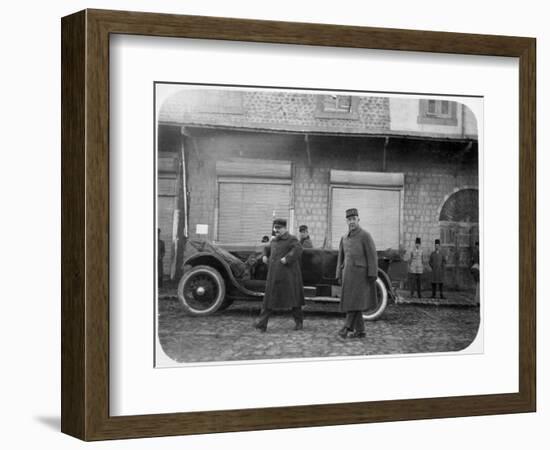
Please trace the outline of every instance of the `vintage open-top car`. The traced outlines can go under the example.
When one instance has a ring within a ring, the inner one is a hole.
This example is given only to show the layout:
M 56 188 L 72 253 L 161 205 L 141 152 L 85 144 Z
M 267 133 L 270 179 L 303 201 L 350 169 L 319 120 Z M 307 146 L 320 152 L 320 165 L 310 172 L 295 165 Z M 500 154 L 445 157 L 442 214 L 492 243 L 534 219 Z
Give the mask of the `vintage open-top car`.
M 266 283 L 267 267 L 261 260 L 263 245 L 215 244 L 207 241 L 191 240 L 186 243 L 183 273 L 178 286 L 178 297 L 183 307 L 189 314 L 198 316 L 211 314 L 218 310 L 227 308 L 236 300 L 262 300 Z M 335 277 L 338 251 L 333 249 L 315 248 L 303 250 L 301 264 L 306 301 L 339 302 L 340 287 Z M 378 303 L 372 310 L 365 311 L 363 315 L 366 320 L 374 320 L 381 315 L 389 302 L 396 300 L 388 272 L 392 259 L 383 252 L 378 252 L 378 277 L 377 281 Z

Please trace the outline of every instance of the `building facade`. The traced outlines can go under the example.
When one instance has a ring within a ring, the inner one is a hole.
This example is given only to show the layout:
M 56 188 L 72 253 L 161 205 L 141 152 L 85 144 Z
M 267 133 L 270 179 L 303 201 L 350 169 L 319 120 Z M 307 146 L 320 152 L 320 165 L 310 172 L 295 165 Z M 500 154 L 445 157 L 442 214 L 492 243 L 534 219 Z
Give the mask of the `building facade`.
M 158 121 L 158 223 L 167 246 L 163 272 L 176 276 L 184 239 L 199 237 L 222 243 L 259 243 L 262 237 L 270 234 L 273 217 L 287 218 L 291 233 L 297 233 L 298 225 L 307 224 L 315 247 L 336 248 L 346 229 L 345 209 L 358 207 L 362 225 L 371 232 L 379 250 L 406 250 L 412 247 L 416 237 L 420 237 L 428 256 L 437 237 L 448 256 L 448 283 L 458 288 L 471 288 L 469 269 L 472 247 L 478 239 L 478 137 L 476 117 L 466 106 L 453 101 L 394 97 L 321 94 L 295 91 L 192 89 L 183 88 L 161 105 Z

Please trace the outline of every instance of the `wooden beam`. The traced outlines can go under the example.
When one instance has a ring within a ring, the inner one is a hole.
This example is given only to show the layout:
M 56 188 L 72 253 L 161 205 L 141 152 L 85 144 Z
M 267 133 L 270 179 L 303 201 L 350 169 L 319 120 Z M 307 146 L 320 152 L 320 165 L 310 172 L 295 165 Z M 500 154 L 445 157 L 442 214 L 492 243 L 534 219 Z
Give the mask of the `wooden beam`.
M 383 151 L 383 158 L 382 171 L 384 171 L 385 173 L 387 166 L 387 150 L 389 143 L 389 137 L 385 137 Z

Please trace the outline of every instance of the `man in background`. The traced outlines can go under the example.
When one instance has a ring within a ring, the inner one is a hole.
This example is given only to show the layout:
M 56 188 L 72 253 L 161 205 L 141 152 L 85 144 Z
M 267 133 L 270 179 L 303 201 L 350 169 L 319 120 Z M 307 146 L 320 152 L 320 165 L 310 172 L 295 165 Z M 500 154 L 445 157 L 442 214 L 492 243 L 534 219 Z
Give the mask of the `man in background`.
M 300 243 L 303 249 L 304 248 L 313 248 L 313 247 L 309 234 L 307 225 L 300 225 L 299 227 L 299 231 Z
M 440 298 L 443 299 L 445 298 L 443 294 L 443 284 L 444 274 L 446 263 L 446 259 L 442 252 L 440 248 L 440 240 L 436 238 L 435 243 L 435 250 L 430 254 L 429 264 L 432 270 L 432 298 L 436 298 L 436 289 L 439 285 Z
M 479 243 L 480 242 L 476 241 L 472 254 L 471 265 L 470 269 L 473 277 L 476 284 L 476 288 L 475 299 L 478 304 L 480 300 L 479 286 L 480 282 L 480 262 Z
M 418 298 L 422 298 L 421 289 L 421 280 L 423 272 L 423 252 L 421 248 L 421 238 L 417 237 L 415 240 L 415 244 L 414 248 L 410 251 L 409 271 L 410 291 L 410 295 L 412 299 L 414 296 L 414 290 L 416 286 Z
M 158 230 L 158 237 L 157 264 L 158 284 L 158 288 L 162 287 L 163 283 L 163 259 L 165 255 L 165 245 L 163 239 L 162 241 L 160 237 L 161 231 L 159 227 Z

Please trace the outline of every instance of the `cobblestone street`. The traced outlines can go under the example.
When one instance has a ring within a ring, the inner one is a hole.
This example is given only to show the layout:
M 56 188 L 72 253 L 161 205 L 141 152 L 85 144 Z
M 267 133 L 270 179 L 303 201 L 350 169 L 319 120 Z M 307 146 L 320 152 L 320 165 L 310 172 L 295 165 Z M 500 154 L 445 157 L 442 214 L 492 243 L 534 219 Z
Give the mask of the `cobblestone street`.
M 476 336 L 479 325 L 479 306 L 442 306 L 407 304 L 389 305 L 380 320 L 366 323 L 367 339 L 341 339 L 336 334 L 343 324 L 343 315 L 337 311 L 337 304 L 308 304 L 305 308 L 304 331 L 293 331 L 294 324 L 290 315 L 277 315 L 270 319 L 267 333 L 261 333 L 252 326 L 259 313 L 260 302 L 237 302 L 228 309 L 206 317 L 193 317 L 186 315 L 175 296 L 159 299 L 159 338 L 165 353 L 176 362 L 238 361 L 264 359 L 398 354 L 458 351 L 467 347 Z

